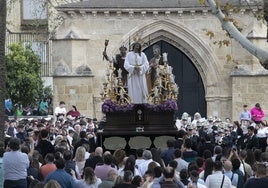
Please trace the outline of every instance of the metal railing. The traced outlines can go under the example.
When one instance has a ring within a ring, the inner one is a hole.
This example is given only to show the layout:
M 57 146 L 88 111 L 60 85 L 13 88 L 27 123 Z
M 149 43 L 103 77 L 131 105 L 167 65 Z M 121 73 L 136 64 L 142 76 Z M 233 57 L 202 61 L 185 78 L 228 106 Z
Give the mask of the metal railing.
M 32 47 L 33 51 L 40 57 L 42 65 L 41 68 L 41 75 L 42 77 L 46 77 L 51 76 L 51 70 L 52 67 L 50 50 L 52 42 L 48 38 L 48 33 L 37 33 L 27 32 L 29 33 L 21 32 L 22 33 L 12 32 L 8 31 L 6 34 L 6 54 L 10 52 L 9 51 L 8 46 L 9 46 L 13 43 L 21 43 L 24 45 L 30 44 Z

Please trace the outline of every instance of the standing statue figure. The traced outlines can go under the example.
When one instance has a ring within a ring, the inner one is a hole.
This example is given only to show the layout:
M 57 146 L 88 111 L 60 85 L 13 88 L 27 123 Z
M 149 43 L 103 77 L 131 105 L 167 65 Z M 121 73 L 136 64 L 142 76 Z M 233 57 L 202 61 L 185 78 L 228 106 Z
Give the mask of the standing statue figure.
M 113 63 L 113 65 L 115 69 L 114 73 L 117 78 L 118 76 L 118 70 L 121 69 L 122 71 L 122 81 L 124 86 L 128 85 L 127 84 L 127 78 L 128 72 L 124 67 L 125 57 L 126 59 L 127 48 L 125 46 L 121 46 L 119 49 L 120 53 L 118 54 L 116 54 L 115 58 L 109 58 L 105 50 L 103 53 L 103 57 L 108 61 L 111 63 Z
M 159 65 L 164 65 L 163 58 L 161 55 L 160 51 L 160 47 L 158 45 L 154 45 L 153 48 L 153 53 L 154 55 L 152 59 L 150 59 L 149 64 L 149 68 L 147 76 L 148 91 L 150 92 L 153 88 L 156 80 L 156 69 L 157 69 Z
M 147 103 L 148 92 L 146 78 L 146 72 L 148 71 L 149 67 L 149 63 L 146 56 L 142 51 L 141 53 L 141 44 L 136 42 L 133 46 L 133 51 L 127 53 L 124 66 L 125 68 L 128 72 L 128 93 L 131 99 L 131 102 L 135 104 Z

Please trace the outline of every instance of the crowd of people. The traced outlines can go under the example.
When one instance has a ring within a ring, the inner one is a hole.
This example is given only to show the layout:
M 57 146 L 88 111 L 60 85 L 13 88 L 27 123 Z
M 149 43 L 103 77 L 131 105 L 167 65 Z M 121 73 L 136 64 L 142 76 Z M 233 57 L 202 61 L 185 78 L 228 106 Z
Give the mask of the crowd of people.
M 74 105 L 72 111 L 68 116 L 63 101 L 59 106 L 55 110 L 56 119 L 36 119 L 8 120 L 5 124 L 6 142 L 0 144 L 0 187 L 8 188 L 13 187 L 22 188 L 55 187 L 70 188 L 74 187 L 125 188 L 131 187 L 154 188 L 164 187 L 215 188 L 228 188 L 232 187 L 243 188 L 249 188 L 256 186 L 260 188 L 268 187 L 267 169 L 268 159 L 267 142 L 268 130 L 267 123 L 263 119 L 264 113 L 258 102 L 250 111 L 245 104 L 239 122 L 228 119 L 224 121 L 214 118 L 203 118 L 197 112 L 192 119 L 187 113 L 183 114 L 181 119 L 177 121 L 178 133 L 176 139 L 166 140 L 166 148 L 138 148 L 135 153 L 130 153 L 122 148 L 112 151 L 105 150 L 98 144 L 97 135 L 97 130 L 105 128 L 105 120 L 98 122 L 94 119 L 83 116 L 77 113 Z

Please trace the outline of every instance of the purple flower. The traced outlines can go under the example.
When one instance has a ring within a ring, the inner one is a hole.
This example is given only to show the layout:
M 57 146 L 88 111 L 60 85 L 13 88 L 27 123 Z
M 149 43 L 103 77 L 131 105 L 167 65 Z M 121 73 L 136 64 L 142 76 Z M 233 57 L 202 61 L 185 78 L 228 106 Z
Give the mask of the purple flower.
M 177 102 L 174 100 L 169 99 L 165 101 L 165 102 L 158 105 L 149 104 L 147 103 L 143 105 L 148 109 L 148 110 L 156 112 L 166 112 L 164 111 L 170 112 L 178 110 Z M 109 100 L 105 100 L 103 104 L 102 105 L 102 111 L 103 113 L 112 112 L 127 112 L 132 110 L 134 105 L 133 104 L 129 104 L 124 106 L 113 103 L 109 98 Z

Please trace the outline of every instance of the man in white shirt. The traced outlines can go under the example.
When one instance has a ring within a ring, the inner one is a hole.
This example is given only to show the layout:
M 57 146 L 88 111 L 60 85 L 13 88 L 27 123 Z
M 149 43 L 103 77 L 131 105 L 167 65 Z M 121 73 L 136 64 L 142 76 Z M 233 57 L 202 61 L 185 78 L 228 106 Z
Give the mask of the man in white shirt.
M 215 161 L 214 166 L 214 172 L 213 174 L 208 176 L 205 183 L 206 183 L 207 188 L 231 188 L 232 184 L 231 185 L 231 180 L 226 176 L 222 173 L 222 162 L 218 161 Z
M 59 119 L 64 119 L 65 116 L 67 112 L 66 113 L 65 102 L 64 101 L 60 101 L 59 106 L 55 108 L 55 109 L 54 113 L 58 120 Z
M 27 170 L 29 167 L 29 163 L 28 155 L 20 151 L 20 139 L 16 138 L 12 138 L 9 143 L 9 148 L 12 150 L 4 153 L 3 160 L 3 171 L 4 183 L 4 187 L 14 187 L 27 188 L 27 179 L 26 181 L 27 175 Z

